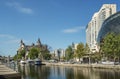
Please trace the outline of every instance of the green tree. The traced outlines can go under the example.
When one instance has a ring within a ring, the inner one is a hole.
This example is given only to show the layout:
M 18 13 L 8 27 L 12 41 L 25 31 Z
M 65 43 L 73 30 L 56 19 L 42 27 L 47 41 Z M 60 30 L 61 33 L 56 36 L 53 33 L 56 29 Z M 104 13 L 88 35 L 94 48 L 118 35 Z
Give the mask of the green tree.
M 17 57 L 18 60 L 21 60 L 22 58 L 21 54 L 18 54 Z
M 40 52 L 42 59 L 43 60 L 47 60 L 51 59 L 50 49 L 51 50 L 53 49 L 49 46 L 47 45 L 46 44 L 45 49 L 41 49 Z
M 65 56 L 67 61 L 73 58 L 73 51 L 71 46 L 67 46 L 69 47 L 65 50 Z
M 22 57 L 25 58 L 25 54 L 26 54 L 25 50 L 22 50 L 18 53 L 17 58 L 18 59 L 22 59 Z
M 103 39 L 102 43 L 101 48 L 106 57 L 108 57 L 108 58 L 112 56 L 113 56 L 114 49 L 112 49 L 116 47 L 114 47 L 115 45 L 114 41 L 115 37 L 114 33 L 108 33 Z
M 50 53 L 46 53 L 44 57 L 45 60 L 50 60 L 51 58 L 51 54 Z
M 16 54 L 13 58 L 16 62 L 17 59 L 17 56 Z
M 90 53 L 90 49 L 87 43 L 85 45 L 85 53 L 88 54 Z
M 79 61 L 81 57 L 85 55 L 85 51 L 84 44 L 83 43 L 79 43 L 77 47 L 76 54 L 76 55 L 79 59 Z
M 51 55 L 49 51 L 47 50 L 43 51 L 42 52 L 43 59 L 47 60 L 51 59 Z
M 106 34 L 106 35 L 103 39 L 102 43 L 101 44 L 101 48 L 106 57 L 108 57 L 108 59 L 114 58 L 114 60 L 117 56 L 118 57 L 120 50 L 120 35 L 117 35 L 113 33 L 110 33 Z
M 92 55 L 92 59 L 96 62 L 100 61 L 102 57 L 100 52 L 96 52 Z
M 28 56 L 29 57 L 32 59 L 38 58 L 38 53 L 39 55 L 40 51 L 38 48 L 32 47 L 34 48 L 31 48 L 29 53 Z
M 114 40 L 116 47 L 115 56 L 115 60 L 117 57 L 119 61 L 120 55 L 120 34 L 119 34 L 115 36 L 115 42 Z
M 21 50 L 20 52 L 21 56 L 25 58 L 25 54 L 26 54 L 25 50 Z

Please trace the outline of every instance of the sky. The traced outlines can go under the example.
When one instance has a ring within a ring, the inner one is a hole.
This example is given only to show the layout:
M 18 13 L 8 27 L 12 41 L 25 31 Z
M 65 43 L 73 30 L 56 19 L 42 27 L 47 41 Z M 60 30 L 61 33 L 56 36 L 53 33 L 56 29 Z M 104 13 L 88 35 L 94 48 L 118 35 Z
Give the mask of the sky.
M 111 4 L 109 3 L 117 4 L 117 11 L 119 11 L 120 9 L 120 0 L 0 0 L 0 55 L 5 56 L 9 56 L 7 55 L 13 56 L 17 53 L 16 52 L 20 45 L 21 38 L 26 45 L 30 45 L 37 42 L 37 41 L 39 37 L 42 43 L 43 44 L 47 44 L 52 50 L 60 48 L 64 49 L 68 47 L 68 46 L 72 44 L 72 42 L 76 43 L 80 43 L 81 42 L 86 43 L 86 35 L 85 30 L 86 26 L 95 12 L 96 12 L 100 9 L 103 4 Z

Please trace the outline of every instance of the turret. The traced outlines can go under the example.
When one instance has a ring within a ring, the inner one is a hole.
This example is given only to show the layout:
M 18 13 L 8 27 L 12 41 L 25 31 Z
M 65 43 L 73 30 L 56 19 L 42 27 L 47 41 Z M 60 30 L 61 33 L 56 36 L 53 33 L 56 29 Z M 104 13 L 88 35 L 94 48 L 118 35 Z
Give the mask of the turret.
M 41 46 L 41 44 L 40 37 L 37 42 L 37 45 Z
M 23 40 L 21 40 L 20 43 L 23 44 Z
M 25 46 L 25 45 L 21 39 L 20 43 L 20 47 L 24 48 Z

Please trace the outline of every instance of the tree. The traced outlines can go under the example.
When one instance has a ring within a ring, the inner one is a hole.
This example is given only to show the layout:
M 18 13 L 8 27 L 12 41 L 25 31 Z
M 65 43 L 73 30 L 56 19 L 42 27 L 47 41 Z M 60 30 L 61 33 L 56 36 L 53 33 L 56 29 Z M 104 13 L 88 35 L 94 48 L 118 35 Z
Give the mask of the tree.
M 16 62 L 17 59 L 17 56 L 16 54 L 13 58 Z
M 17 59 L 22 59 L 22 57 L 25 58 L 25 55 L 26 53 L 24 49 L 20 51 L 17 56 Z
M 90 62 L 91 58 L 91 52 L 89 47 L 87 43 L 86 42 L 85 46 L 84 50 L 85 48 L 84 53 L 85 54 L 87 54 L 89 58 L 88 63 L 89 61 L 89 65 L 91 61 Z
M 42 51 L 42 53 L 43 59 L 47 60 L 51 59 L 51 55 L 49 51 L 47 50 L 46 50 Z
M 51 51 L 52 49 L 50 46 L 46 45 L 45 44 L 45 48 L 41 49 L 40 52 L 42 59 L 43 60 L 47 60 L 51 59 L 50 49 Z
M 119 61 L 120 55 L 120 34 L 119 34 L 115 36 L 115 43 L 116 47 L 115 56 L 115 60 L 117 57 Z
M 93 61 L 97 62 L 101 60 L 101 56 L 102 57 L 100 52 L 95 52 L 92 56 Z
M 85 45 L 85 53 L 88 54 L 90 53 L 90 49 L 87 43 Z
M 25 54 L 26 54 L 25 50 L 21 50 L 20 52 L 21 56 L 25 58 Z
M 38 58 L 38 53 L 39 55 L 40 51 L 38 48 L 32 47 L 34 48 L 31 48 L 29 53 L 28 56 L 29 57 L 32 59 Z
M 67 61 L 73 58 L 73 51 L 71 46 L 67 46 L 69 47 L 65 50 L 65 56 Z
M 45 53 L 44 59 L 49 60 L 51 59 L 51 54 L 49 53 Z
M 77 47 L 76 54 L 76 55 L 79 59 L 80 61 L 80 59 L 84 54 L 85 56 L 85 51 L 84 44 L 83 43 L 79 43 Z
M 107 34 L 106 35 L 103 39 L 103 42 L 101 44 L 101 48 L 106 57 L 110 58 L 108 59 L 114 58 L 115 61 L 116 56 L 117 58 L 120 52 L 120 35 L 118 35 L 113 33 L 109 33 Z

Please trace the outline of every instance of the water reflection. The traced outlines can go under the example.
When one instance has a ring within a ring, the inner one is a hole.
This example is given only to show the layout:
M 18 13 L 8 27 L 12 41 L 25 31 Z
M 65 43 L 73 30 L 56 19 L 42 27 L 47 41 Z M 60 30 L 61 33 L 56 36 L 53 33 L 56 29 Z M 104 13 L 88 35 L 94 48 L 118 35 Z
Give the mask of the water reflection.
M 19 70 L 22 76 L 22 79 L 49 79 L 46 77 L 49 77 L 50 73 L 50 68 L 49 67 L 41 66 L 37 66 L 29 65 L 31 66 L 25 65 L 23 66 L 19 66 Z
M 120 79 L 120 70 L 107 70 L 103 69 L 99 70 L 97 69 L 93 72 L 95 73 L 99 72 L 98 75 L 100 78 L 98 79 Z
M 120 72 L 119 70 L 103 69 L 99 69 L 85 68 L 75 67 L 71 67 L 55 66 L 38 66 L 30 65 L 32 66 L 25 65 L 23 66 L 19 66 L 19 71 L 21 72 L 22 78 L 23 79 L 120 79 Z

